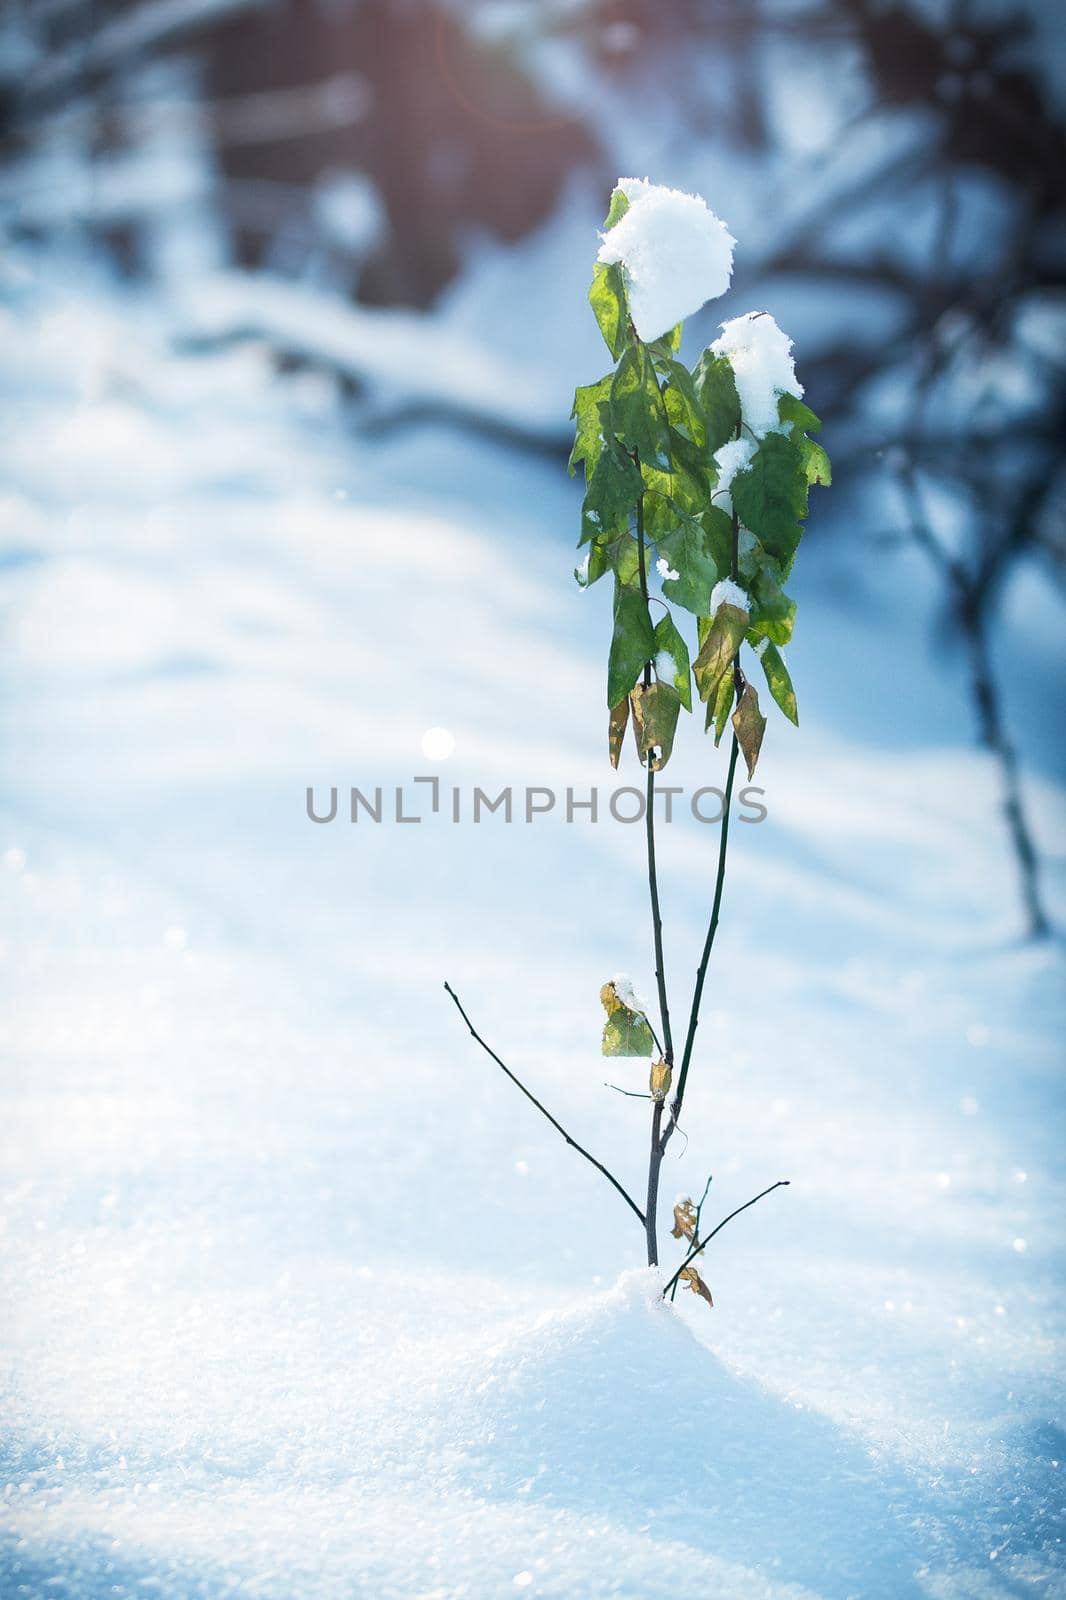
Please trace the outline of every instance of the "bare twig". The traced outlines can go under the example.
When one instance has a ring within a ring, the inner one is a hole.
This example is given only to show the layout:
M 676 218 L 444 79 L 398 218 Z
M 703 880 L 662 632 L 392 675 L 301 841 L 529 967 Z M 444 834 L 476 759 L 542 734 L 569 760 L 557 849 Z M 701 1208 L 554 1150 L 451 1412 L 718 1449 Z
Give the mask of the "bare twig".
M 789 1186 L 790 1180 L 779 1180 L 761 1192 L 729 1214 L 707 1235 L 705 1239 L 694 1247 L 665 1286 L 663 1292 L 664 1299 L 680 1278 L 682 1273 L 728 1223 L 741 1213 L 778 1188 L 784 1186 Z
M 645 1216 L 630 1195 L 607 1168 L 573 1138 L 492 1049 L 476 1031 L 458 997 L 447 981 L 444 987 L 463 1019 L 470 1033 L 475 1040 L 505 1074 L 562 1136 L 567 1144 L 581 1155 L 606 1178 L 638 1218 L 642 1226 L 645 1226 Z

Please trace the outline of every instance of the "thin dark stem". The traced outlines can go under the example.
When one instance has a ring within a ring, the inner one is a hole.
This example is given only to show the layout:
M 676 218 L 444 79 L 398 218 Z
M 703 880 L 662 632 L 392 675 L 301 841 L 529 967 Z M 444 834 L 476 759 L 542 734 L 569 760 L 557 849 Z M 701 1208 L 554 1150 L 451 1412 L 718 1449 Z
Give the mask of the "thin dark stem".
M 719 921 L 724 888 L 732 794 L 740 745 L 734 732 L 732 738 L 727 779 L 724 798 L 715 888 L 710 920 L 695 983 L 681 1065 L 669 1122 L 662 1141 L 664 1149 L 680 1117 L 698 1022 L 707 969 Z M 739 575 L 739 517 L 735 510 L 732 519 L 731 562 L 731 579 L 736 582 Z M 734 664 L 734 694 L 739 697 L 743 681 L 739 666 Z
M 695 1245 L 683 1262 L 664 1287 L 663 1298 L 667 1295 L 679 1279 L 682 1273 L 724 1227 L 737 1216 L 755 1204 L 767 1195 L 782 1186 L 789 1186 L 790 1180 L 779 1180 L 730 1213 L 708 1234 L 704 1240 Z
M 647 784 L 645 818 L 646 849 L 658 1000 L 663 1035 L 662 1054 L 669 1068 L 673 1066 L 673 1046 L 665 974 L 661 913 L 657 878 L 654 821 L 655 771 L 650 748 L 645 757 L 647 764 Z M 662 1138 L 663 1099 L 656 1099 L 653 1108 L 650 1139 L 648 1181 L 645 1215 L 648 1266 L 658 1266 L 657 1213 L 661 1166 L 665 1147 Z M 636 516 L 639 577 L 642 595 L 648 601 L 643 494 L 637 499 Z M 651 687 L 651 662 L 646 660 L 643 669 L 644 688 Z M 634 451 L 634 458 L 639 470 L 639 455 Z
M 624 1096 L 632 1098 L 638 1098 L 644 1100 L 651 1100 L 653 1097 L 648 1093 L 627 1090 L 618 1085 L 605 1081 L 603 1085 Z
M 729 765 L 724 797 L 716 881 L 711 915 L 700 962 L 697 972 L 692 1004 L 675 1097 L 671 1107 L 671 1128 L 676 1125 L 680 1117 L 689 1068 L 691 1061 L 708 965 L 719 922 L 724 888 L 731 800 L 739 751 L 738 740 L 733 734 Z
M 610 1171 L 587 1150 L 576 1141 L 509 1068 L 476 1031 L 459 999 L 447 981 L 444 987 L 460 1014 L 473 1038 L 505 1074 L 562 1136 L 567 1144 L 581 1155 L 606 1178 L 638 1218 L 642 1226 L 645 1227 L 645 1216 L 632 1198 Z

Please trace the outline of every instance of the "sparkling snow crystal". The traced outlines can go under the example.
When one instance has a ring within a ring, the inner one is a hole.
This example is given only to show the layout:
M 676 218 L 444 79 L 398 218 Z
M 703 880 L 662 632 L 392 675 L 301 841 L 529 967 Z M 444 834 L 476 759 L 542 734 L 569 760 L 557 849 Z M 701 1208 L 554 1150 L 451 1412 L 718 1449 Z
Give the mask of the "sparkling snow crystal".
M 732 364 L 744 422 L 759 439 L 779 428 L 778 397 L 783 391 L 801 397 L 804 391 L 797 379 L 791 354 L 792 342 L 768 312 L 754 312 L 724 323 L 721 334 L 711 347 L 716 354 L 727 356 Z
M 734 240 L 721 220 L 709 209 L 701 197 L 650 184 L 647 180 L 619 179 L 619 185 L 629 201 L 629 210 L 604 237 L 597 260 L 607 263 L 621 262 L 634 326 L 641 340 L 652 341 L 729 288 Z
M 750 612 L 751 602 L 747 593 L 731 579 L 726 578 L 719 581 L 713 588 L 710 601 L 710 614 L 713 616 L 721 605 L 728 604 Z

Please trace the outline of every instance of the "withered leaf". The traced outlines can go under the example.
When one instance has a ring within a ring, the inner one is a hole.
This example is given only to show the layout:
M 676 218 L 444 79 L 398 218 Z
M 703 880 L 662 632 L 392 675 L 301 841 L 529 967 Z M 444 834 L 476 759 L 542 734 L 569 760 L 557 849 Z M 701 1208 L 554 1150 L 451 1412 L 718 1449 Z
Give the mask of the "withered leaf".
M 725 673 L 720 681 L 715 697 L 707 703 L 706 728 L 708 732 L 713 724 L 715 732 L 715 747 L 719 747 L 733 704 L 735 689 L 733 673 Z
M 753 778 L 767 720 L 760 711 L 757 693 L 750 683 L 746 683 L 731 722 L 745 758 L 749 780 Z
M 674 1220 L 674 1226 L 671 1232 L 675 1239 L 687 1238 L 691 1240 L 695 1237 L 696 1217 L 696 1210 L 690 1197 L 686 1197 L 683 1201 L 673 1207 Z
M 713 1299 L 709 1289 L 694 1267 L 683 1268 L 679 1275 L 680 1280 L 686 1283 L 693 1292 L 706 1300 L 709 1306 L 713 1307 Z
M 672 1076 L 671 1068 L 663 1057 L 652 1064 L 650 1072 L 649 1088 L 653 1099 L 659 1101 L 664 1100 L 670 1088 Z
M 701 700 L 706 702 L 716 696 L 722 678 L 731 666 L 750 623 L 749 613 L 744 609 L 724 602 L 718 607 L 699 652 L 693 664 L 693 672 Z
M 624 738 L 629 718 L 629 698 L 624 696 L 610 712 L 608 736 L 610 761 L 614 769 L 618 768 Z
M 649 686 L 639 683 L 633 688 L 630 698 L 632 704 L 635 734 L 641 759 L 648 762 L 654 770 L 661 770 L 666 764 L 671 754 L 681 703 L 679 694 L 672 684 L 654 680 Z

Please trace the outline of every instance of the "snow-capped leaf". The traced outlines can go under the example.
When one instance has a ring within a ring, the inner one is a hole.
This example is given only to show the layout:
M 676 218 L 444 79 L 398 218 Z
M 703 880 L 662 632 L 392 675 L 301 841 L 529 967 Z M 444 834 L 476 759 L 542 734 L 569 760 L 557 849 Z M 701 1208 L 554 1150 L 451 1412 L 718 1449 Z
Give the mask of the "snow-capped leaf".
M 693 664 L 693 672 L 700 698 L 706 702 L 716 695 L 721 681 L 732 665 L 748 627 L 749 617 L 747 611 L 727 602 L 719 606 L 708 628 L 699 652 Z
M 783 571 L 787 573 L 803 533 L 800 523 L 807 511 L 807 480 L 799 450 L 791 440 L 773 432 L 763 440 L 749 466 L 734 477 L 731 488 L 734 509 L 746 527 L 756 534 L 766 550 L 781 563 Z
M 618 768 L 623 743 L 629 719 L 629 698 L 625 695 L 610 712 L 608 735 L 609 753 L 612 768 Z
M 668 611 L 654 627 L 655 659 L 655 672 L 661 680 L 670 682 L 679 694 L 681 703 L 687 711 L 691 711 L 691 672 L 688 646 L 673 620 Z
M 616 360 L 620 357 L 628 341 L 629 315 L 622 272 L 618 263 L 596 263 L 588 296 L 589 302 L 607 346 Z
M 663 1057 L 652 1064 L 650 1071 L 649 1087 L 653 1100 L 664 1101 L 670 1089 L 672 1078 L 672 1072 L 670 1067 Z
M 725 357 L 715 355 L 710 349 L 706 349 L 699 359 L 693 373 L 695 392 L 705 420 L 705 444 L 708 454 L 712 455 L 726 442 L 737 435 L 740 423 L 740 403 L 732 366 Z
M 745 684 L 732 719 L 732 724 L 745 759 L 749 781 L 754 775 L 767 720 L 760 711 L 757 693 L 750 683 Z
M 607 1013 L 602 1037 L 601 1050 L 604 1056 L 625 1056 L 648 1057 L 654 1054 L 654 1041 L 648 1024 L 643 1014 L 630 1008 L 620 999 L 613 983 L 608 981 L 600 990 L 600 999 Z
M 788 669 L 779 651 L 771 641 L 765 641 L 760 647 L 758 652 L 772 698 L 790 721 L 798 727 L 798 711 L 796 697 Z
M 687 1197 L 673 1207 L 674 1225 L 671 1231 L 672 1235 L 675 1239 L 685 1238 L 692 1240 L 695 1234 L 696 1220 L 696 1210 L 691 1197 Z
M 713 1299 L 710 1291 L 694 1267 L 690 1266 L 682 1269 L 678 1278 L 687 1285 L 691 1291 L 705 1299 L 709 1306 L 713 1308 Z
M 645 663 L 651 660 L 655 655 L 654 634 L 647 603 L 639 589 L 616 581 L 614 608 L 614 626 L 608 663 L 608 708 L 613 708 L 633 687 Z
M 670 758 L 681 704 L 678 692 L 672 684 L 656 680 L 647 686 L 639 682 L 632 688 L 631 697 L 635 733 L 641 759 L 657 771 L 665 767 Z

